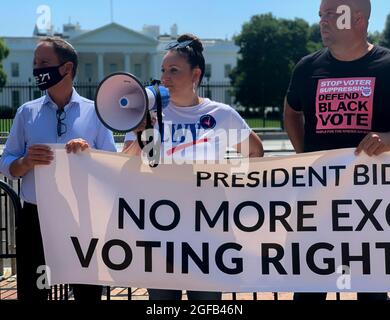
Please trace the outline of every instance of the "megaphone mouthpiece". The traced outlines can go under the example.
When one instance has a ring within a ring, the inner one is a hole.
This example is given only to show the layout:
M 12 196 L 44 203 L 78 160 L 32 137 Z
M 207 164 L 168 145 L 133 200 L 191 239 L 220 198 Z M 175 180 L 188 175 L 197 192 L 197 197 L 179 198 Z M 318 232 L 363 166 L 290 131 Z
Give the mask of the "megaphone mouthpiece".
M 157 103 L 156 99 L 157 95 L 156 87 L 154 86 L 147 86 L 145 89 L 149 98 L 149 110 L 154 112 L 157 108 Z M 158 86 L 159 93 L 161 100 L 162 108 L 165 108 L 169 103 L 169 101 L 170 97 L 168 88 L 167 88 L 163 86 Z

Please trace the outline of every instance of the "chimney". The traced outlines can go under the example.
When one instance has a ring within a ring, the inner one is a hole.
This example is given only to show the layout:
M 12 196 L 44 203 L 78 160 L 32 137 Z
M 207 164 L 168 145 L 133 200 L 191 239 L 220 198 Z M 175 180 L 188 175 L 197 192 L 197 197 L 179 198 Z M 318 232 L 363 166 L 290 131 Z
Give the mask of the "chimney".
M 177 38 L 178 36 L 178 27 L 176 23 L 172 25 L 170 29 L 172 39 L 173 38 Z

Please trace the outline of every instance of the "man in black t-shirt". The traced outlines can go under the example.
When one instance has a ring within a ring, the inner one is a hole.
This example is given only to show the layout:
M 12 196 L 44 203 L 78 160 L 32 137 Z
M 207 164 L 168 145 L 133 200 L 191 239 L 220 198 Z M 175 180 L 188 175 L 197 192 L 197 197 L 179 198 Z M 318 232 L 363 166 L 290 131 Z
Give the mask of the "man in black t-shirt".
M 335 58 L 330 49 L 326 48 L 304 58 L 296 65 L 287 95 L 286 112 L 286 127 L 298 152 L 305 152 L 352 147 L 357 147 L 366 135 L 372 132 L 385 133 L 390 132 L 390 50 L 375 46 L 361 57 L 352 61 L 342 61 Z M 300 128 L 293 118 L 304 116 L 304 139 L 296 138 L 295 131 Z M 385 150 L 378 149 L 377 154 Z
M 368 23 L 371 11 L 370 0 L 322 0 L 320 8 L 320 26 L 322 38 L 325 48 L 321 50 L 303 58 L 296 66 L 292 76 L 285 103 L 285 128 L 297 153 L 352 147 L 356 147 L 356 155 L 365 152 L 370 156 L 377 155 L 390 150 L 390 50 L 369 44 L 367 40 Z M 351 28 L 341 29 L 340 24 L 341 15 L 336 12 L 341 5 L 347 5 L 351 10 Z M 321 300 L 326 298 L 326 293 L 295 293 L 294 299 L 306 299 Z M 387 293 L 359 293 L 357 299 L 387 299 Z

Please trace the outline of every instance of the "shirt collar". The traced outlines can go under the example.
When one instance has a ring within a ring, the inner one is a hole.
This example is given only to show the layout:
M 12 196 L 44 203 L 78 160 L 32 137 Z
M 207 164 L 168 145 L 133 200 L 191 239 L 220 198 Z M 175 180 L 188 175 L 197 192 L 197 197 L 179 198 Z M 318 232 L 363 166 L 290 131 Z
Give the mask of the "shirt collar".
M 66 105 L 69 107 L 73 105 L 73 104 L 77 104 L 80 105 L 81 99 L 80 95 L 79 95 L 75 89 L 76 88 L 72 88 L 72 95 L 70 100 L 68 104 Z M 43 105 L 47 104 L 51 107 L 57 109 L 58 107 L 55 103 L 51 98 L 48 93 L 45 96 L 43 103 Z

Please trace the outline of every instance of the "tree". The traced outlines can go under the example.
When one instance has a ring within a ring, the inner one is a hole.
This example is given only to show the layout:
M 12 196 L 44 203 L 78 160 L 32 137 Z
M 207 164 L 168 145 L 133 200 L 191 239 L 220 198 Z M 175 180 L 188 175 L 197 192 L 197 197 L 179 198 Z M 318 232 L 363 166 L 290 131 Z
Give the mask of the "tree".
M 320 25 L 317 23 L 309 27 L 308 49 L 309 52 L 314 52 L 321 49 L 323 46 L 321 34 L 320 29 Z
M 7 76 L 3 68 L 1 61 L 7 57 L 9 53 L 9 51 L 4 42 L 1 38 L 0 40 L 0 88 L 4 86 L 5 85 Z
M 308 49 L 309 27 L 308 23 L 301 19 L 289 20 L 276 18 L 271 14 L 253 16 L 250 21 L 244 24 L 240 35 L 235 38 L 235 42 L 240 48 L 236 68 L 230 73 L 236 99 L 240 104 L 248 108 L 262 106 L 281 106 L 289 83 L 291 72 L 296 63 L 304 56 L 309 53 Z
M 383 37 L 382 33 L 381 33 L 377 31 L 376 31 L 372 33 L 369 33 L 368 36 L 368 41 L 373 44 L 375 44 L 377 45 L 382 43 L 382 35 Z
M 383 30 L 382 38 L 380 42 L 381 45 L 385 47 L 390 48 L 390 13 L 387 17 L 384 32 Z

